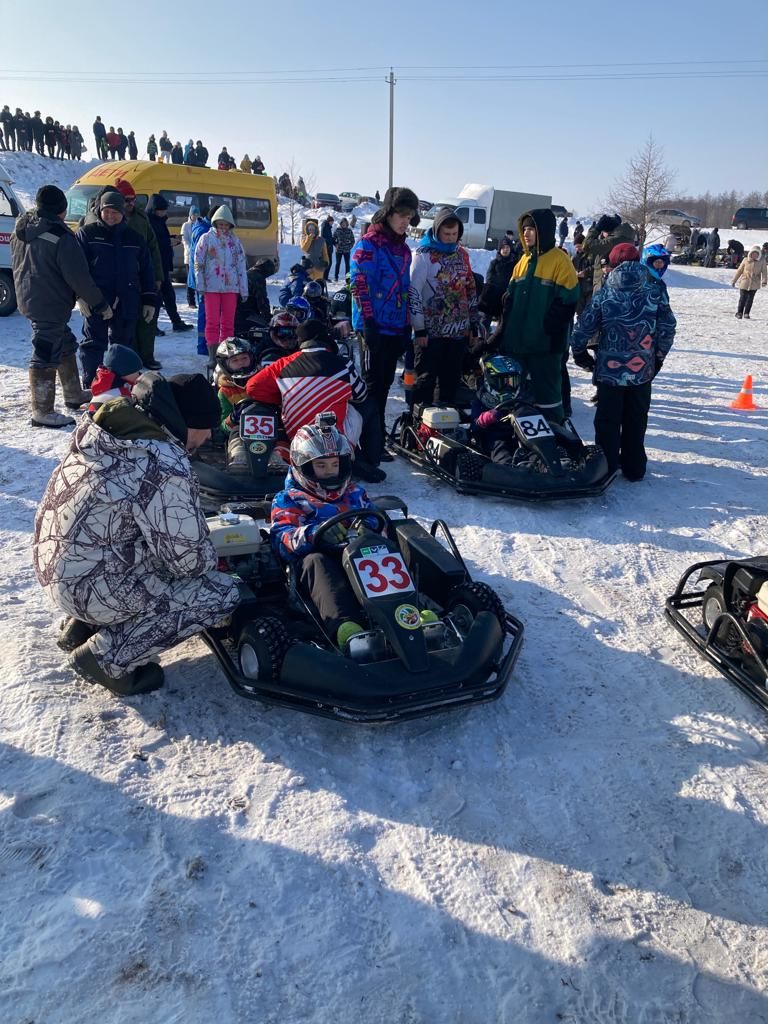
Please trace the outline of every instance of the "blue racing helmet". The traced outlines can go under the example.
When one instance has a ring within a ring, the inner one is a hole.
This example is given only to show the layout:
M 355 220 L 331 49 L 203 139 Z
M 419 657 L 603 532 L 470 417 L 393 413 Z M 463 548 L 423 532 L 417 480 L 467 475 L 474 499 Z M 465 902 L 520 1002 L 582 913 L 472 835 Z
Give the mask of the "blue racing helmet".
M 482 375 L 477 392 L 479 398 L 483 406 L 488 409 L 493 409 L 516 398 L 519 393 L 523 379 L 522 367 L 517 360 L 501 355 L 484 358 L 481 363 Z
M 312 313 L 310 305 L 305 298 L 300 296 L 291 299 L 286 305 L 285 310 L 292 314 L 300 324 L 311 318 Z
M 670 253 L 662 244 L 652 244 L 644 248 L 642 256 L 642 261 L 652 275 L 658 279 L 662 278 L 670 262 Z M 658 260 L 664 260 L 664 266 L 660 269 L 654 268 L 653 263 Z

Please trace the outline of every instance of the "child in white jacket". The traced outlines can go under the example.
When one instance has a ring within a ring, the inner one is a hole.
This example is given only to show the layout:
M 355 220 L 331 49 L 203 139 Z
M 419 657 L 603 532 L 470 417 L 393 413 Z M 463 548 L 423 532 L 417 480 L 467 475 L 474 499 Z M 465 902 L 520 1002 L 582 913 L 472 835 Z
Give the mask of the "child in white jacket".
M 200 238 L 194 252 L 195 279 L 197 291 L 204 294 L 206 323 L 205 336 L 211 364 L 215 363 L 215 352 L 220 342 L 234 336 L 234 325 L 238 294 L 245 301 L 248 296 L 248 287 L 245 253 L 242 244 L 234 232 L 234 219 L 228 205 L 221 205 L 212 216 L 212 228 Z

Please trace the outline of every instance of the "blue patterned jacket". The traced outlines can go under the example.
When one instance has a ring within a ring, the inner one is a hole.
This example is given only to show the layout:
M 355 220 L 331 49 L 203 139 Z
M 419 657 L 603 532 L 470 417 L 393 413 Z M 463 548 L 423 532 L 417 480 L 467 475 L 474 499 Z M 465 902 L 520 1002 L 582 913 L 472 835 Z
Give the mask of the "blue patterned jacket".
M 598 333 L 598 344 L 596 352 L 595 382 L 620 386 L 645 384 L 652 380 L 656 371 L 656 356 L 665 357 L 673 343 L 676 327 L 676 320 L 670 309 L 667 290 L 663 283 L 651 277 L 644 266 L 637 262 L 625 262 L 610 272 L 606 283 L 585 308 L 572 334 L 572 348 L 574 355 L 583 352 L 592 336 Z

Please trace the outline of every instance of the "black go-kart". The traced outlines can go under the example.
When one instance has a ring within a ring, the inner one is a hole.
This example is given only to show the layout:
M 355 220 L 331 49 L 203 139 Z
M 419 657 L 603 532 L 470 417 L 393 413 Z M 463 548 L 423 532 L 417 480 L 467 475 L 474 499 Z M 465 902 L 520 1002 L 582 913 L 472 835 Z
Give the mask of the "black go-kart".
M 321 549 L 326 531 L 338 523 L 348 524 L 350 534 L 340 560 L 360 608 L 360 624 L 366 627 L 341 649 L 326 630 L 292 570 L 272 551 L 267 532 L 245 506 L 229 508 L 208 521 L 221 568 L 237 577 L 242 600 L 226 627 L 207 630 L 202 636 L 220 662 L 233 689 L 243 697 L 348 722 L 385 723 L 498 699 L 506 688 L 522 644 L 524 626 L 505 610 L 498 595 L 487 585 L 473 581 L 445 522 L 437 519 L 429 532 L 407 514 L 407 508 L 398 498 L 378 498 L 372 510 L 340 513 L 322 524 L 315 534 L 314 545 Z M 375 532 L 361 517 L 375 519 L 384 532 Z
M 231 502 L 257 503 L 268 501 L 283 488 L 289 465 L 282 456 L 278 441 L 283 441 L 283 451 L 287 451 L 288 442 L 281 425 L 279 410 L 273 406 L 250 401 L 240 415 L 238 429 L 245 456 L 245 464 L 236 466 L 229 464 L 227 436 L 218 430 L 210 441 L 199 449 L 191 461 L 192 467 L 198 479 L 203 506 L 207 512 L 214 512 L 224 504 Z
M 674 593 L 666 601 L 665 614 L 678 631 L 714 666 L 764 708 L 768 709 L 768 555 L 742 560 L 720 560 L 700 562 L 690 566 L 682 576 Z
M 537 407 L 522 398 L 503 407 L 504 418 L 512 438 L 511 461 L 496 461 L 484 451 L 469 422 L 456 408 L 448 406 L 415 406 L 412 411 L 403 413 L 394 423 L 387 440 L 389 449 L 428 471 L 463 494 L 484 494 L 530 502 L 589 497 L 601 494 L 617 475 L 609 470 L 607 460 L 601 449 L 593 445 L 585 445 L 569 419 L 562 426 L 549 423 Z

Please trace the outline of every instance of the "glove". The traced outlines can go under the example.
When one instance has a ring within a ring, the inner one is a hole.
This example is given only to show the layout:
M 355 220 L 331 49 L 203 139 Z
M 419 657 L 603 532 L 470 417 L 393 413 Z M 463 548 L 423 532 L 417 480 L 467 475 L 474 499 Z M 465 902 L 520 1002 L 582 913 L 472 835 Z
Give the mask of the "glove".
M 80 312 L 85 319 L 89 318 L 92 314 L 92 310 L 86 301 L 82 299 L 78 299 L 76 304 Z
M 242 414 L 247 403 L 248 402 L 242 401 L 233 406 L 228 418 L 233 427 L 238 425 Z
M 490 428 L 499 422 L 500 415 L 497 409 L 484 411 L 480 414 L 475 421 L 476 425 L 482 429 Z
M 660 372 L 664 364 L 664 357 L 658 354 L 655 354 L 654 359 L 654 378 Z
M 114 312 L 111 306 L 108 303 L 103 310 L 100 310 L 100 315 L 105 322 L 113 318 Z
M 595 361 L 593 356 L 586 350 L 573 354 L 574 364 L 588 372 L 593 372 L 595 368 Z
M 376 323 L 372 320 L 366 320 L 364 330 L 364 337 L 366 346 L 371 353 L 377 352 L 380 348 L 381 344 L 381 340 Z
M 145 323 L 149 324 L 153 321 L 155 314 L 156 310 L 154 305 L 143 305 L 141 314 L 143 319 Z
M 348 527 L 343 523 L 338 523 L 325 532 L 323 539 L 323 543 L 333 546 L 344 544 L 346 542 L 348 534 Z

